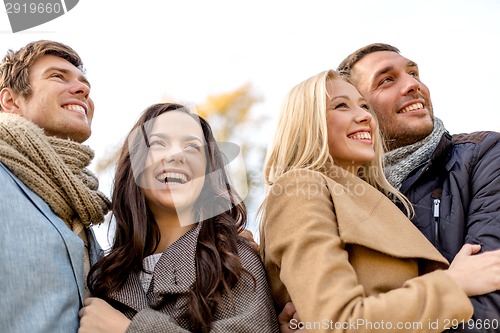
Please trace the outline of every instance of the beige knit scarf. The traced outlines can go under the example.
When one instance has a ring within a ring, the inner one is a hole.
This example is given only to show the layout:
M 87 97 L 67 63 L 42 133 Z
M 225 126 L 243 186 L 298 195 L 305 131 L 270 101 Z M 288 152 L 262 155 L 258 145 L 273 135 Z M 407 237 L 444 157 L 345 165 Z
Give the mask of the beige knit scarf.
M 20 116 L 3 112 L 0 112 L 0 161 L 5 165 L 26 185 L 46 202 L 57 216 L 61 218 L 74 233 L 81 236 L 84 228 L 103 222 L 105 214 L 110 210 L 110 202 L 104 194 L 98 190 L 98 181 L 95 175 L 86 168 L 90 163 L 94 155 L 90 148 L 70 140 L 46 136 L 41 128 Z

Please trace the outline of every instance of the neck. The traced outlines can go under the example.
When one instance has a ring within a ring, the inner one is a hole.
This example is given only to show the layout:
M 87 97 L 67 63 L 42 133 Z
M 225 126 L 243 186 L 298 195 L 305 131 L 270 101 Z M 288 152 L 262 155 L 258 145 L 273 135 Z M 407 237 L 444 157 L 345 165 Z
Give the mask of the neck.
M 160 239 L 156 253 L 161 253 L 181 237 L 189 230 L 196 226 L 191 210 L 187 211 L 181 212 L 170 212 L 172 213 L 163 212 L 160 214 L 153 214 L 160 231 Z
M 358 175 L 358 172 L 360 168 L 360 165 L 354 164 L 348 164 L 344 165 L 336 164 L 337 166 L 350 173 L 356 176 Z

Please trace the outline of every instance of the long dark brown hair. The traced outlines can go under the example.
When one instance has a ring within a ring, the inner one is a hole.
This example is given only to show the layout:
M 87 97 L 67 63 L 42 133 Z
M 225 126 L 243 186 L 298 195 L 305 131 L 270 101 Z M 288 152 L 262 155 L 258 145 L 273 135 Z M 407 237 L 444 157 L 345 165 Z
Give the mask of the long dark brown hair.
M 147 204 L 143 191 L 136 183 L 133 172 L 135 161 L 131 157 L 131 152 L 139 141 L 144 139 L 144 127 L 152 126 L 153 119 L 166 112 L 173 111 L 182 111 L 200 121 L 206 143 L 207 167 L 204 187 L 194 209 L 197 217 L 210 216 L 201 224 L 196 251 L 196 281 L 189 294 L 190 301 L 189 308 L 193 332 L 202 332 L 209 331 L 215 309 L 223 293 L 229 293 L 246 270 L 242 267 L 237 249 L 237 243 L 245 240 L 237 233 L 245 227 L 247 218 L 244 204 L 232 189 L 224 167 L 224 162 L 209 125 L 204 119 L 192 114 L 182 105 L 166 103 L 152 105 L 145 110 L 131 131 L 131 136 L 132 144 L 124 143 L 117 165 L 112 196 L 112 210 L 116 228 L 113 244 L 108 255 L 102 258 L 92 267 L 88 276 L 88 286 L 93 295 L 112 302 L 109 296 L 122 288 L 129 274 L 143 271 L 143 258 L 154 253 L 158 246 L 160 238 L 159 228 Z M 225 211 L 215 216 L 208 210 L 214 209 L 214 205 L 227 207 Z M 140 159 L 144 163 L 146 156 Z M 213 200 L 207 205 L 208 199 Z

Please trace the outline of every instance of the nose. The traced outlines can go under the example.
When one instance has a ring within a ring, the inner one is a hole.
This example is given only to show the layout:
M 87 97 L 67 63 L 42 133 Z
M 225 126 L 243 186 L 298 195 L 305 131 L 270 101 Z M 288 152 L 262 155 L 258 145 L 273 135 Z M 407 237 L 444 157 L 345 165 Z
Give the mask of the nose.
M 180 149 L 178 150 L 172 150 L 167 153 L 165 158 L 164 158 L 167 163 L 180 164 L 184 164 L 185 162 L 185 157 L 184 152 Z
M 359 123 L 369 123 L 372 121 L 373 117 L 372 113 L 368 110 L 363 108 L 359 108 L 359 111 L 355 119 L 356 122 Z
M 72 82 L 71 89 L 71 93 L 82 96 L 88 99 L 90 91 L 90 87 L 88 84 L 77 79 L 76 79 Z
M 402 94 L 404 95 L 412 93 L 419 92 L 421 88 L 421 84 L 420 83 L 414 76 L 407 74 L 405 77 Z

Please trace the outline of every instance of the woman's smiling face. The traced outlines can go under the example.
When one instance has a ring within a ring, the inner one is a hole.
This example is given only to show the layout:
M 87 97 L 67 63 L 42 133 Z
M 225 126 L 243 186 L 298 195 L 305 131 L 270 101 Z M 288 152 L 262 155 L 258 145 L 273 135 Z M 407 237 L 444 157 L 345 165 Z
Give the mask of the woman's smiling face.
M 344 168 L 358 167 L 369 162 L 374 159 L 375 155 L 373 138 L 375 133 L 376 125 L 367 102 L 353 85 L 342 79 L 334 79 L 326 82 L 327 87 L 326 108 L 326 113 L 328 132 L 328 143 L 330 153 L 336 164 Z
M 155 119 L 150 133 L 146 133 L 149 145 L 149 150 L 144 169 L 142 183 L 147 203 L 154 215 L 164 210 L 170 210 L 174 209 L 178 212 L 181 210 L 192 209 L 204 186 L 207 162 L 206 153 L 206 144 L 202 128 L 195 118 L 181 111 L 171 111 L 162 114 Z

